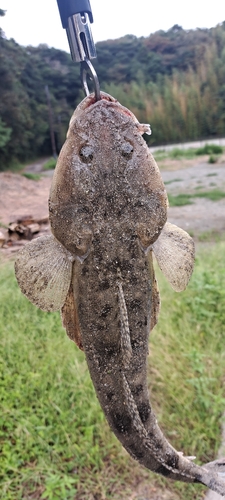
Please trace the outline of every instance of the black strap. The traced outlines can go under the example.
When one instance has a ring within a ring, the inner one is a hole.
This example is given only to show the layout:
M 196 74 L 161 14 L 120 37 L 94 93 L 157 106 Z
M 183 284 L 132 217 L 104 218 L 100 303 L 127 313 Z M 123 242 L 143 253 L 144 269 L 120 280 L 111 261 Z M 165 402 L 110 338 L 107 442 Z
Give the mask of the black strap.
M 63 28 L 67 28 L 68 26 L 68 18 L 74 15 L 75 14 L 84 12 L 88 13 L 89 17 L 91 23 L 93 23 L 93 17 L 90 2 L 89 0 L 57 0 L 59 10 L 63 27 Z

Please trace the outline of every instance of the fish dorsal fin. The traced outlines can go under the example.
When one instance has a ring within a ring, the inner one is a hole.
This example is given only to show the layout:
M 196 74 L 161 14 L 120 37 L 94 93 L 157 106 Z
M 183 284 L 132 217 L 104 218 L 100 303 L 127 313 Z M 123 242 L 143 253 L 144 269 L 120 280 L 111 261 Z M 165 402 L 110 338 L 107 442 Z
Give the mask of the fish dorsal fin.
M 118 285 L 118 291 L 119 311 L 120 325 L 121 325 L 120 329 L 121 333 L 120 343 L 122 358 L 122 364 L 124 369 L 128 369 L 132 355 L 132 349 L 131 345 L 129 325 L 127 309 L 124 295 L 121 281 L 119 279 L 117 283 Z
M 190 279 L 194 265 L 194 244 L 193 240 L 188 233 L 175 225 L 167 222 L 158 238 L 152 246 L 154 254 L 161 270 L 175 291 L 179 292 L 185 289 Z
M 53 235 L 45 235 L 30 242 L 19 252 L 15 264 L 15 272 L 17 280 L 22 292 L 31 302 L 44 311 L 56 311 L 61 309 L 65 301 L 70 285 L 72 274 L 72 265 L 73 259 L 71 254 L 55 239 Z

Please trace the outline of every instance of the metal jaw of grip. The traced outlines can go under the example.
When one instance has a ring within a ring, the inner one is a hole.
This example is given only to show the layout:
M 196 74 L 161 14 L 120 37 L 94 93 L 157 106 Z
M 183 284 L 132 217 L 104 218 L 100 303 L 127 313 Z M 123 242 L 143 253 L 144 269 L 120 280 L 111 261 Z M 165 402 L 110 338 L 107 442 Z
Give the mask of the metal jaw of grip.
M 89 76 L 93 83 L 96 100 L 100 100 L 100 89 L 97 75 L 90 60 L 97 57 L 95 46 L 92 35 L 90 21 L 93 22 L 93 18 L 89 0 L 57 0 L 59 10 L 63 27 L 66 29 L 71 55 L 73 60 L 81 63 L 81 79 L 86 95 L 89 95 L 89 92 L 87 80 L 87 76 Z
M 69 43 L 72 59 L 76 61 L 81 63 L 81 79 L 86 95 L 89 95 L 89 92 L 87 80 L 87 75 L 89 75 L 93 83 L 96 100 L 100 100 L 100 90 L 98 78 L 94 68 L 90 60 L 97 57 L 96 51 L 92 35 L 91 30 L 89 19 L 87 13 L 80 13 L 74 15 L 68 19 L 67 35 Z

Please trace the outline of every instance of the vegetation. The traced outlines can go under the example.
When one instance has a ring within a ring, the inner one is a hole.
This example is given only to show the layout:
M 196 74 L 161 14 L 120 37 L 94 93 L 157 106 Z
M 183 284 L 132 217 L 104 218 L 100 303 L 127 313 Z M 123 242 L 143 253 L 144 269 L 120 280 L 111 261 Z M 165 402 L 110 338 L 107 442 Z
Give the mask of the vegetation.
M 26 172 L 21 174 L 28 179 L 36 181 L 40 180 L 41 176 L 40 174 L 30 173 L 31 172 Z
M 51 158 L 48 160 L 46 162 L 43 166 L 43 170 L 45 171 L 46 170 L 50 170 L 55 168 L 57 160 L 56 159 L 52 157 L 53 158 Z
M 115 40 L 108 40 L 97 44 L 98 59 L 95 63 L 102 89 L 112 94 L 133 111 L 142 122 L 152 124 L 153 135 L 147 140 L 152 144 L 159 144 L 225 135 L 225 22 L 215 28 L 191 30 L 187 31 L 176 25 L 166 32 L 161 30 L 147 37 L 137 38 L 131 35 Z M 48 93 L 53 117 L 56 146 L 58 152 L 64 140 L 70 116 L 83 95 L 80 84 L 79 65 L 72 62 L 70 55 L 62 51 L 42 45 L 36 48 L 19 46 L 13 39 L 7 40 L 0 29 L 0 171 L 13 163 L 52 153 L 48 121 L 49 112 Z M 0 16 L 5 14 L 0 10 Z
M 59 314 L 43 313 L 29 303 L 21 294 L 14 276 L 12 263 L 2 263 L 0 270 L 0 288 L 1 304 L 0 311 L 1 337 L 0 348 L 1 380 L 0 439 L 1 443 L 0 472 L 1 489 L 0 498 L 7 500 L 30 498 L 55 500 L 62 499 L 90 500 L 91 498 L 121 500 L 127 499 L 134 485 L 143 479 L 171 490 L 174 499 L 185 500 L 201 500 L 203 490 L 202 486 L 170 482 L 142 469 L 126 453 L 110 431 L 97 401 L 83 354 L 66 336 L 61 324 Z M 197 258 L 194 274 L 186 292 L 179 294 L 172 291 L 159 271 L 158 275 L 162 301 L 159 325 L 152 332 L 150 342 L 149 379 L 151 398 L 161 426 L 172 444 L 187 455 L 196 455 L 201 463 L 214 459 L 219 445 L 221 418 L 225 403 L 224 380 L 225 352 L 223 348 L 225 313 L 224 309 L 225 289 L 224 255 L 225 242 L 219 242 L 207 251 L 201 250 Z
M 168 193 L 168 198 L 170 207 L 175 206 L 182 206 L 191 204 L 194 202 L 190 199 L 194 196 L 193 195 L 185 193 L 183 194 L 173 195 Z
M 224 198 L 225 198 L 225 192 L 219 189 L 213 189 L 213 190 L 194 193 L 192 194 L 185 193 L 181 193 L 177 195 L 168 194 L 169 205 L 172 206 L 181 206 L 186 205 L 194 203 L 193 202 L 192 198 L 207 198 L 211 200 L 212 201 L 218 201 Z M 197 189 L 201 189 L 201 186 L 196 188 Z
M 223 147 L 219 146 L 220 145 L 210 144 L 206 144 L 204 147 L 200 148 L 197 149 L 195 153 L 197 155 L 211 155 L 216 154 L 216 155 L 224 153 L 223 152 Z

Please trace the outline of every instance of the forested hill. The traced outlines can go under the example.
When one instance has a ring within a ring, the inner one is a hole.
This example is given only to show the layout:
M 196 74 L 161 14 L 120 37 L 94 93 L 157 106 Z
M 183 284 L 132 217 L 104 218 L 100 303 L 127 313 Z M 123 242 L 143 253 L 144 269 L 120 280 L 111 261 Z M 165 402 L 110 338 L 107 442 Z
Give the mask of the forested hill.
M 129 35 L 116 40 L 108 40 L 96 44 L 98 60 L 93 62 L 98 74 L 102 89 L 119 99 L 121 103 L 130 108 L 142 122 L 151 124 L 153 133 L 150 139 L 151 143 L 158 144 L 225 135 L 225 21 L 221 25 L 210 29 L 200 29 L 187 31 L 176 25 L 166 32 L 160 30 L 146 38 Z M 57 147 L 58 151 L 64 141 L 69 119 L 76 105 L 83 97 L 79 74 L 79 65 L 71 61 L 70 54 L 41 44 L 38 48 L 20 46 L 12 39 L 8 41 L 0 30 L 0 170 L 4 169 L 16 160 L 20 161 L 51 153 L 48 118 L 47 85 L 50 98 Z M 0 8 L 0 15 L 4 14 Z

